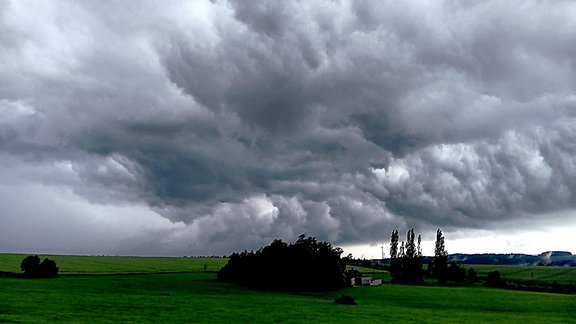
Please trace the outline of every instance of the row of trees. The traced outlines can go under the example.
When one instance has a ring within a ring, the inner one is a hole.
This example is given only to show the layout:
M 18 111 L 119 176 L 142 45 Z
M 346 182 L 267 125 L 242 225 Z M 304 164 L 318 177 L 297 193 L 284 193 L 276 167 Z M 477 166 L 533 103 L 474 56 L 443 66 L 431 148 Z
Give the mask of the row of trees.
M 409 284 L 419 284 L 423 282 L 422 263 L 421 240 L 421 235 L 418 236 L 417 244 L 415 244 L 415 237 L 414 230 L 410 229 L 407 233 L 407 240 L 399 245 L 399 235 L 398 230 L 393 230 L 391 237 L 390 253 L 391 259 L 390 266 L 393 282 Z
M 421 236 L 415 237 L 414 228 L 407 231 L 406 241 L 399 242 L 399 235 L 398 230 L 393 230 L 391 235 L 390 248 L 390 270 L 393 282 L 405 284 L 422 284 L 425 275 L 437 279 L 439 283 L 443 284 L 449 281 L 453 281 L 457 282 L 467 280 L 465 279 L 475 280 L 476 274 L 474 270 L 470 269 L 467 274 L 465 269 L 459 266 L 456 262 L 448 263 L 448 255 L 445 245 L 445 239 L 440 229 L 436 231 L 435 253 L 433 262 L 429 263 L 427 271 L 423 271 L 423 266 L 421 246 Z
M 313 237 L 308 237 L 301 235 L 295 242 L 289 244 L 277 239 L 267 246 L 261 248 L 255 252 L 232 253 L 226 265 L 218 272 L 217 278 L 221 281 L 237 283 L 259 288 L 302 291 L 316 291 L 335 290 L 346 286 L 352 279 L 360 274 L 356 271 L 345 271 L 346 265 L 352 257 L 341 258 L 342 249 L 333 247 L 329 242 L 319 242 Z M 466 271 L 455 263 L 448 265 L 448 254 L 445 248 L 445 241 L 441 230 L 437 230 L 436 235 L 435 258 L 428 266 L 428 270 L 424 272 L 420 235 L 416 236 L 414 229 L 409 229 L 406 235 L 406 241 L 400 242 L 398 230 L 392 231 L 390 247 L 390 270 L 393 282 L 405 284 L 419 284 L 423 283 L 425 275 L 435 278 L 441 283 L 449 281 L 464 281 L 467 276 Z M 475 277 L 475 273 L 468 273 L 468 277 Z

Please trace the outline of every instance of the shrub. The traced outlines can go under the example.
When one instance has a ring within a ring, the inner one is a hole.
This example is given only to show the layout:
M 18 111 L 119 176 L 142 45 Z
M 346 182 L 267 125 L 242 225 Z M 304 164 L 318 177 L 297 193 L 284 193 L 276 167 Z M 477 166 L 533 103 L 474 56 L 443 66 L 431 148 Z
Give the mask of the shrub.
M 465 281 L 466 277 L 466 270 L 462 267 L 459 266 L 456 261 L 452 261 L 449 267 L 448 266 L 447 276 L 448 281 L 461 282 Z
M 47 258 L 40 263 L 39 268 L 39 273 L 41 277 L 46 278 L 53 278 L 58 276 L 58 273 L 59 269 L 55 261 L 54 261 Z
M 35 276 L 39 273 L 40 259 L 37 255 L 33 255 L 35 256 L 28 256 L 23 259 L 20 266 L 21 271 L 23 271 L 25 275 L 30 277 Z
M 476 282 L 478 279 L 477 274 L 474 268 L 473 269 L 472 267 L 468 269 L 467 276 L 468 281 L 472 282 Z
M 561 287 L 558 282 L 557 280 L 553 280 L 552 287 L 552 291 L 555 292 L 561 292 Z
M 357 305 L 357 304 L 352 296 L 346 295 L 342 295 L 334 300 L 334 301 L 336 304 L 353 305 Z
M 50 278 L 57 277 L 59 269 L 55 261 L 46 258 L 40 263 L 40 258 L 36 255 L 32 256 L 29 256 L 23 259 L 21 263 L 20 267 L 26 277 L 35 278 Z
M 488 273 L 488 275 L 486 285 L 492 287 L 499 287 L 503 285 L 499 271 L 495 270 Z

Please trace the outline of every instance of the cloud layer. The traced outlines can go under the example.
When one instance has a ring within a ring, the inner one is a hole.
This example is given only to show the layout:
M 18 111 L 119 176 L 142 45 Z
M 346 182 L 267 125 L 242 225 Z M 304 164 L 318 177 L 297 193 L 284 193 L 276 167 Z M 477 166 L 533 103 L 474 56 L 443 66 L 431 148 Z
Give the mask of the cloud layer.
M 0 189 L 2 249 L 8 251 L 40 250 L 71 253 L 216 254 L 256 247 L 278 237 L 291 240 L 303 232 L 342 244 L 386 240 L 392 228 L 414 227 L 431 235 L 438 226 L 453 232 L 475 229 L 488 230 L 519 220 L 541 227 L 544 214 L 553 225 L 567 221 L 576 205 L 576 81 L 576 43 L 572 31 L 576 25 L 576 5 L 569 2 L 544 3 L 536 1 L 460 3 L 445 1 L 405 3 L 373 1 L 240 2 L 67 2 L 38 3 L 15 1 L 0 3 Z M 28 235 L 25 243 L 17 240 L 22 231 Z

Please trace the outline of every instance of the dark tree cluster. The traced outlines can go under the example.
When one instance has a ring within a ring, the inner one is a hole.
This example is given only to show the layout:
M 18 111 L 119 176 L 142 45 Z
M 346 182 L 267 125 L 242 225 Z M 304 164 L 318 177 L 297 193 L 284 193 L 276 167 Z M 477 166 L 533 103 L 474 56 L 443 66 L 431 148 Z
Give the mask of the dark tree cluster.
M 428 265 L 428 271 L 422 271 L 423 259 L 420 245 L 422 236 L 418 236 L 416 244 L 414 230 L 410 229 L 407 233 L 406 242 L 399 243 L 399 235 L 397 229 L 392 231 L 390 247 L 390 264 L 389 268 L 391 273 L 393 282 L 405 284 L 422 284 L 424 275 L 437 279 L 440 284 L 444 284 L 449 281 L 454 282 L 462 282 L 468 280 L 473 282 L 477 280 L 476 272 L 471 268 L 467 271 L 455 261 L 448 263 L 448 254 L 445 247 L 445 240 L 441 230 L 439 228 L 436 233 L 435 256 Z
M 323 291 L 340 289 L 346 285 L 344 273 L 347 259 L 340 257 L 343 251 L 339 248 L 334 248 L 329 242 L 319 242 L 313 237 L 306 237 L 302 234 L 295 243 L 288 244 L 280 240 L 275 240 L 269 245 L 262 248 L 255 252 L 232 253 L 228 262 L 218 273 L 217 279 L 221 281 L 237 283 L 257 288 L 298 291 Z
M 437 229 L 435 247 L 435 256 L 432 262 L 428 264 L 428 275 L 433 278 L 437 279 L 440 284 L 444 284 L 449 281 L 454 282 L 463 282 L 467 280 L 472 282 L 477 281 L 477 276 L 475 271 L 472 267 L 468 271 L 455 261 L 448 263 L 448 253 L 445 247 L 445 239 L 440 229 Z
M 59 269 L 55 261 L 46 258 L 40 263 L 40 258 L 36 255 L 33 256 L 29 256 L 23 259 L 21 263 L 20 267 L 26 277 L 33 278 L 51 278 L 58 277 L 58 273 Z
M 393 282 L 405 284 L 420 284 L 423 282 L 422 257 L 420 243 L 421 245 L 421 235 L 418 236 L 417 244 L 416 246 L 414 230 L 410 229 L 407 233 L 407 240 L 400 245 L 400 249 L 398 242 L 399 238 L 397 230 L 392 231 L 390 253 L 391 258 L 390 263 L 390 270 Z
M 466 269 L 460 266 L 456 261 L 452 261 L 449 266 L 447 270 L 447 280 L 450 281 L 458 282 L 462 282 L 466 281 L 467 277 L 467 273 Z

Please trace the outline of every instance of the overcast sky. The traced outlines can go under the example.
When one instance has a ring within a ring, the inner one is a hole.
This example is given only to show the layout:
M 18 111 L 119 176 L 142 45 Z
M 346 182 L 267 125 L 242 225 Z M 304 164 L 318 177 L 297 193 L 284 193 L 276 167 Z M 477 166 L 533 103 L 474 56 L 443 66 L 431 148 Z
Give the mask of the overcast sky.
M 0 252 L 155 255 L 220 255 L 264 245 L 277 238 L 292 242 L 302 232 L 353 250 L 357 256 L 380 256 L 380 249 L 369 244 L 388 244 L 391 230 L 413 228 L 429 242 L 439 227 L 444 231 L 448 252 L 539 252 L 555 249 L 576 252 L 576 64 L 576 4 L 571 1 L 13 1 L 0 1 Z M 433 246 L 423 252 L 433 255 Z

